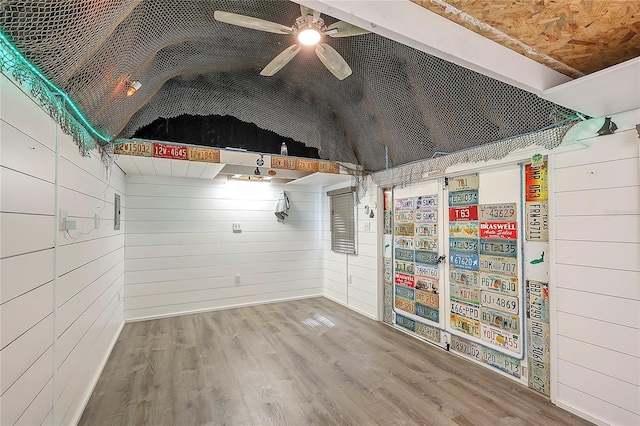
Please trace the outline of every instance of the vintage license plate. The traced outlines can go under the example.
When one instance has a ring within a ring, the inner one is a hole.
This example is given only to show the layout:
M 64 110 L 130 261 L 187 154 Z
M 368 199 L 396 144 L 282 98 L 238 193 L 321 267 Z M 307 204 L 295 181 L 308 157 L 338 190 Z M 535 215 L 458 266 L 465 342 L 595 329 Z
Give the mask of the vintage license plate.
M 384 234 L 390 234 L 391 232 L 391 212 L 387 211 L 383 211 L 384 223 L 384 228 L 383 230 Z
M 438 280 L 426 277 L 416 276 L 415 279 L 415 289 L 418 290 L 439 294 L 439 284 Z
M 416 198 L 415 205 L 415 209 L 418 210 L 433 209 L 437 208 L 437 195 L 430 195 L 428 196 L 420 196 Z
M 513 257 L 517 257 L 517 241 L 505 240 L 486 240 L 482 239 L 480 242 L 480 254 L 485 255 L 494 256 Z
M 473 304 L 479 305 L 480 301 L 480 290 L 477 288 L 467 286 L 460 284 L 456 284 L 452 283 L 450 286 L 450 297 L 451 299 Z
M 462 332 L 473 337 L 480 338 L 481 326 L 479 322 L 451 313 L 450 316 L 450 324 L 452 329 Z
M 462 303 L 454 301 L 450 301 L 450 312 L 457 315 L 461 315 L 465 317 L 476 321 L 480 320 L 480 309 L 476 306 L 470 304 Z
M 413 250 L 414 248 L 414 239 L 413 237 L 401 236 L 395 236 L 394 239 L 394 246 L 397 248 L 409 250 Z
M 450 238 L 449 243 L 449 249 L 454 251 L 466 253 L 472 253 L 477 254 L 479 245 L 478 244 L 478 240 L 476 239 L 454 238 Z
M 458 270 L 450 268 L 449 273 L 450 282 L 464 285 L 473 287 L 477 287 L 479 282 L 479 275 L 477 272 L 473 272 L 462 270 Z
M 527 318 L 543 322 L 549 324 L 549 295 L 548 284 L 532 280 L 527 280 L 526 286 L 527 290 Z
M 480 311 L 480 321 L 484 324 L 499 328 L 511 333 L 520 334 L 520 321 L 518 316 L 500 311 L 484 307 L 482 307 Z
M 501 222 L 480 222 L 479 229 L 479 234 L 480 238 L 498 239 L 502 239 L 513 240 L 517 239 L 517 222 L 513 221 L 505 222 L 499 221 Z
M 438 214 L 437 210 L 415 210 L 415 223 L 437 223 L 438 219 Z
M 450 349 L 454 351 L 478 361 L 482 361 L 481 357 L 482 351 L 482 347 L 475 343 L 459 337 L 452 334 L 451 338 Z
M 322 173 L 340 174 L 339 173 L 339 165 L 336 163 L 332 162 L 320 161 L 318 171 Z
M 453 207 L 449 207 L 449 222 L 460 221 L 478 221 L 478 205 L 470 205 L 472 206 Z
M 414 220 L 414 211 L 412 210 L 397 210 L 399 211 L 395 211 L 395 213 L 394 218 L 395 222 L 413 222 Z
M 394 280 L 395 284 L 404 286 L 414 288 L 415 286 L 414 276 L 412 275 L 395 272 L 394 276 Z
M 153 157 L 159 158 L 163 158 L 183 160 L 188 160 L 188 147 L 185 145 L 175 145 L 153 142 Z
M 207 148 L 193 147 L 189 146 L 188 153 L 189 161 L 203 162 L 216 163 L 220 163 L 220 151 L 218 150 Z
M 441 331 L 437 328 L 426 325 L 416 321 L 415 328 L 415 332 L 419 335 L 433 342 L 440 343 L 441 339 Z
M 548 218 L 548 202 L 527 202 L 525 205 L 525 237 L 527 241 L 532 241 L 547 242 L 549 237 Z
M 449 257 L 449 262 L 451 267 L 473 271 L 477 271 L 479 267 L 479 258 L 477 254 L 473 254 L 452 252 Z
M 414 234 L 414 224 L 412 223 L 395 223 L 394 226 L 394 234 L 398 236 L 413 236 Z
M 414 251 L 412 250 L 407 250 L 396 248 L 395 251 L 395 259 L 398 260 L 408 261 L 413 262 L 415 259 Z
M 467 205 L 478 204 L 478 190 L 467 190 L 465 191 L 453 192 L 449 192 L 449 196 L 448 198 L 449 202 L 449 206 L 458 206 Z
M 151 142 L 145 142 L 133 141 L 131 142 L 127 142 L 120 144 L 114 145 L 114 154 L 119 155 L 131 155 L 136 156 L 151 157 L 153 154 L 153 146 Z
M 414 262 L 409 262 L 396 260 L 395 263 L 395 270 L 402 273 L 409 274 L 413 275 L 415 273 L 415 269 Z
M 435 224 L 417 224 L 415 227 L 415 235 L 417 236 L 432 237 L 437 237 L 438 235 L 438 225 L 434 223 Z
M 501 347 L 511 352 L 516 353 L 520 353 L 520 340 L 518 335 L 494 328 L 484 324 L 481 324 L 481 339 L 496 346 Z
M 532 320 L 527 320 L 528 338 L 529 351 L 528 356 L 530 360 L 534 360 L 548 368 L 550 361 L 550 328 L 549 324 L 544 323 Z
M 295 158 L 276 156 L 271 156 L 271 168 L 284 169 L 291 170 L 295 170 L 296 164 Z
M 449 237 L 458 238 L 478 238 L 479 232 L 478 222 L 449 222 Z
M 402 286 L 395 286 L 395 296 L 403 298 L 412 301 L 414 300 L 414 289 Z
M 415 293 L 415 301 L 421 304 L 434 308 L 439 309 L 439 295 L 434 293 L 417 290 Z
M 526 202 L 534 201 L 535 202 L 548 201 L 548 186 L 546 162 L 542 166 L 535 168 L 528 164 L 525 168 L 526 181 L 525 185 L 526 193 Z
M 482 272 L 495 273 L 502 274 L 510 276 L 517 276 L 517 261 L 515 258 L 501 257 L 496 256 L 480 255 L 480 261 L 479 265 Z
M 418 250 L 429 251 L 438 252 L 438 242 L 437 238 L 415 237 L 415 249 Z
M 437 279 L 439 278 L 439 274 L 438 269 L 439 268 L 426 265 L 422 265 L 418 264 L 415 267 L 415 275 L 418 276 L 427 277 Z
M 519 360 L 502 353 L 483 346 L 482 351 L 482 361 L 502 371 L 519 378 L 521 375 L 521 366 Z
M 481 272 L 480 275 L 480 285 L 483 290 L 488 290 L 503 294 L 510 296 L 517 296 L 519 292 L 518 289 L 518 279 L 515 277 L 509 277 Z
M 439 257 L 438 253 L 434 252 L 424 251 L 416 251 L 415 254 L 415 262 L 417 263 L 435 265 L 437 264 L 438 257 Z
M 447 186 L 449 191 L 452 192 L 470 190 L 479 190 L 479 177 L 477 173 L 472 174 L 450 178 L 448 180 L 448 184 Z
M 528 372 L 528 380 L 530 388 L 547 396 L 550 396 L 550 374 L 549 370 L 540 369 L 531 365 L 530 364 Z
M 415 321 L 412 320 L 403 316 L 396 314 L 396 324 L 411 331 L 415 331 Z
M 384 288 L 384 302 L 385 306 L 393 304 L 392 299 L 393 301 L 393 286 L 390 284 L 385 283 Z
M 383 269 L 384 275 L 384 281 L 387 282 L 391 283 L 392 279 L 392 262 L 390 258 L 385 258 L 383 259 L 384 263 L 384 271 Z
M 406 312 L 413 314 L 415 313 L 415 302 L 407 300 L 402 298 L 396 297 L 395 300 L 395 307 Z
M 415 207 L 415 199 L 412 197 L 408 198 L 401 198 L 395 199 L 394 208 L 394 210 L 413 210 Z
M 484 204 L 479 206 L 479 217 L 480 221 L 517 221 L 517 212 L 516 203 L 510 203 L 506 204 Z
M 487 307 L 492 308 L 506 312 L 514 314 L 519 314 L 519 302 L 517 297 L 507 296 L 502 294 L 496 293 L 489 291 L 481 290 L 481 305 Z
M 416 315 L 433 322 L 439 322 L 439 310 L 416 302 L 415 307 L 415 315 Z
M 296 161 L 295 170 L 299 171 L 310 172 L 318 172 L 319 168 L 319 161 L 317 160 L 303 159 L 297 158 Z

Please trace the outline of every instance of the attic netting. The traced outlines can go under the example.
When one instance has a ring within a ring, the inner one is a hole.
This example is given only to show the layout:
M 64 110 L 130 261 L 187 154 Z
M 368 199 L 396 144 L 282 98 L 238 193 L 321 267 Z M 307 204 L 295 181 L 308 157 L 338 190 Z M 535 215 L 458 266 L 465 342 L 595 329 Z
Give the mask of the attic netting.
M 293 42 L 292 36 L 266 33 L 217 22 L 212 15 L 218 9 L 291 25 L 300 14 L 299 5 L 288 1 L 200 0 L 117 0 L 17 1 L 1 1 L 0 29 L 12 44 L 53 83 L 68 95 L 105 138 L 130 137 L 136 130 L 160 117 L 173 117 L 183 114 L 208 115 L 230 115 L 319 149 L 321 158 L 363 165 L 366 171 L 377 171 L 446 153 L 450 153 L 540 130 L 560 121 L 573 113 L 522 90 L 374 34 L 324 40 L 342 54 L 354 73 L 342 82 L 336 79 L 320 62 L 312 50 L 304 50 L 272 78 L 259 75 L 260 69 Z M 86 130 L 69 124 L 65 126 L 81 147 L 90 145 Z M 67 118 L 69 106 L 54 96 L 50 99 L 54 115 Z M 124 94 L 127 79 L 139 80 L 144 84 L 135 97 L 127 98 Z M 3 58 L 2 70 L 20 78 L 26 70 L 15 61 L 6 64 Z M 476 159 L 496 158 L 504 154 L 489 145 Z M 323 15 L 327 25 L 335 19 Z

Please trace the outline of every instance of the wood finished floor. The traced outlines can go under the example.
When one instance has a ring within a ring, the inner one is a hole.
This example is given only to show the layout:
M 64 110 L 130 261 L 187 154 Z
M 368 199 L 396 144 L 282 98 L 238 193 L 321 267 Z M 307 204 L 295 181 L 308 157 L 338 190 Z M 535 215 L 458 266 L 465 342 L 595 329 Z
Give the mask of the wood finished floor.
M 538 394 L 494 373 L 406 335 L 385 325 L 370 320 L 324 298 L 302 300 L 126 324 L 80 421 L 80 425 L 284 425 L 320 424 L 325 425 L 413 424 L 430 425 L 585 425 L 589 423 L 552 405 Z

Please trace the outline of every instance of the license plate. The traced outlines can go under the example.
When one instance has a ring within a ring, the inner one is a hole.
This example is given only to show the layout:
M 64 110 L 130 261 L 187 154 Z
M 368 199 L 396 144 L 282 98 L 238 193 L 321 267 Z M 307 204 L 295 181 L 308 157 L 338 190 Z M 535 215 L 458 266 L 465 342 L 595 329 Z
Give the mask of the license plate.
M 400 211 L 396 211 L 394 216 L 394 220 L 397 222 L 413 222 L 414 220 L 414 211 L 412 210 L 402 210 Z
M 548 195 L 547 168 L 545 163 L 542 167 L 533 168 L 530 164 L 525 167 L 526 183 L 525 185 L 526 189 L 526 202 L 535 201 L 533 202 L 548 201 Z
M 440 344 L 441 338 L 441 334 L 439 329 L 437 328 L 426 325 L 416 321 L 415 328 L 415 332 L 419 335 L 427 339 Z
M 460 284 L 450 284 L 450 298 L 456 300 L 468 303 L 479 305 L 480 301 L 480 290 L 477 288 L 467 286 Z
M 438 242 L 437 238 L 433 238 L 415 237 L 415 249 L 420 250 L 438 252 Z
M 457 207 L 449 207 L 449 222 L 460 221 L 478 221 L 478 205 L 471 205 L 473 206 Z
M 397 314 L 396 315 L 396 324 L 411 331 L 415 331 L 415 321 Z
M 420 196 L 416 198 L 415 207 L 416 210 L 433 209 L 437 208 L 437 195 L 431 195 L 427 196 Z
M 548 218 L 548 202 L 527 202 L 525 205 L 525 237 L 527 241 L 532 241 L 547 242 L 549 237 Z
M 418 236 L 433 237 L 437 237 L 438 233 L 437 224 L 433 223 L 435 224 L 419 224 L 415 226 L 415 235 Z
M 483 362 L 509 374 L 519 378 L 521 375 L 520 361 L 519 360 L 489 348 L 483 347 L 482 352 L 482 360 Z
M 413 210 L 414 208 L 414 198 L 410 197 L 412 198 L 400 198 L 395 200 L 394 209 L 395 210 Z
M 415 213 L 415 223 L 437 223 L 438 219 L 438 215 L 437 210 L 417 210 Z
M 434 308 L 439 308 L 439 295 L 431 292 L 426 292 L 418 290 L 415 293 L 415 301 L 421 304 Z
M 384 281 L 390 283 L 392 280 L 392 266 L 391 259 L 389 258 L 385 258 L 383 259 L 384 263 Z
M 472 271 L 477 271 L 479 267 L 479 258 L 477 254 L 472 254 L 451 252 L 449 258 L 449 262 L 451 267 Z
M 520 353 L 520 344 L 519 335 L 511 333 L 482 324 L 481 327 L 482 330 L 481 335 L 481 339 L 484 341 L 503 348 L 511 352 L 516 353 Z
M 188 147 L 185 145 L 173 145 L 154 142 L 153 145 L 153 157 L 159 158 L 163 158 L 184 160 L 188 160 Z
M 489 291 L 481 290 L 481 305 L 487 307 L 514 314 L 518 314 L 519 310 L 519 302 L 517 297 L 508 296 L 501 294 L 496 293 Z
M 518 316 L 500 311 L 484 307 L 482 307 L 480 311 L 480 321 L 484 324 L 499 328 L 511 333 L 520 334 L 520 321 Z
M 478 254 L 478 240 L 476 239 L 454 238 L 450 238 L 449 243 L 449 249 L 454 251 L 466 253 L 471 253 Z
M 517 222 L 513 221 L 508 222 L 504 222 L 480 222 L 479 229 L 480 238 L 500 239 L 504 239 L 513 240 L 517 239 Z
M 415 288 L 414 276 L 412 275 L 395 272 L 394 276 L 394 280 L 395 284 L 413 288 L 414 286 Z
M 394 237 L 394 247 L 409 250 L 413 250 L 414 248 L 414 239 L 413 237 L 401 236 L 398 236 Z
M 434 252 L 422 251 L 416 251 L 415 254 L 415 262 L 418 263 L 436 265 L 439 257 L 438 253 Z
M 457 283 L 473 287 L 477 287 L 479 282 L 479 274 L 476 272 L 465 271 L 463 270 L 450 269 L 449 272 L 450 283 Z
M 480 254 L 485 255 L 495 256 L 512 257 L 517 257 L 517 242 L 509 240 L 486 240 L 482 239 L 484 240 L 480 240 Z
M 507 204 L 484 204 L 479 206 L 479 216 L 481 221 L 494 221 L 498 220 L 503 221 L 517 221 L 517 212 L 516 203 L 509 203 Z
M 481 356 L 481 346 L 477 344 L 457 336 L 452 335 L 451 340 L 450 349 L 454 351 L 478 361 L 482 361 Z
M 412 250 L 407 250 L 395 248 L 395 259 L 398 260 L 409 261 L 413 262 L 415 260 L 414 251 Z
M 274 168 L 280 169 L 295 170 L 296 166 L 295 158 L 275 156 L 271 156 L 271 167 Z
M 529 387 L 547 396 L 550 396 L 550 372 L 530 365 L 528 377 Z
M 477 238 L 479 234 L 478 222 L 450 222 L 449 227 L 449 237 L 460 238 Z
M 340 168 L 338 164 L 336 163 L 324 161 L 320 161 L 318 170 L 320 173 L 324 173 L 339 174 L 340 172 Z
M 433 267 L 426 265 L 421 265 L 417 264 L 415 268 L 415 275 L 417 276 L 428 277 L 438 279 L 439 277 L 438 267 Z
M 216 150 L 208 148 L 192 147 L 190 146 L 188 149 L 188 153 L 189 161 L 203 162 L 218 163 L 220 162 L 220 150 Z
M 414 234 L 414 224 L 412 223 L 398 223 L 394 224 L 394 234 L 398 236 L 413 236 Z
M 391 232 L 391 212 L 387 211 L 385 211 L 384 214 L 384 231 L 382 231 L 386 234 L 390 234 Z
M 439 293 L 439 282 L 431 278 L 422 277 L 417 275 L 415 278 L 415 289 L 418 290 L 429 292 L 437 294 Z
M 310 172 L 318 172 L 319 168 L 319 161 L 317 160 L 303 159 L 297 158 L 296 161 L 296 166 L 295 170 L 299 171 Z
M 402 286 L 395 286 L 395 296 L 403 298 L 412 301 L 414 300 L 414 289 Z
M 415 305 L 415 315 L 419 316 L 433 322 L 439 322 L 439 310 L 417 303 Z
M 476 338 L 480 337 L 481 326 L 479 322 L 451 313 L 450 316 L 450 324 L 453 329 L 464 333 Z
M 448 190 L 451 192 L 461 191 L 468 190 L 479 189 L 479 178 L 477 173 L 472 174 L 450 178 L 448 180 Z
M 449 206 L 458 206 L 467 205 L 478 204 L 478 190 L 466 190 L 468 191 L 449 192 Z
M 509 277 L 481 272 L 480 275 L 480 285 L 483 290 L 488 290 L 503 294 L 510 296 L 518 296 L 518 279 L 515 277 Z
M 406 312 L 413 314 L 415 313 L 415 303 L 406 299 L 396 297 L 395 300 L 395 307 Z
M 384 302 L 385 306 L 391 306 L 393 302 L 392 303 L 393 297 L 393 286 L 390 284 L 386 284 L 385 282 L 384 291 Z
M 479 263 L 480 271 L 485 272 L 502 274 L 510 276 L 517 276 L 517 260 L 514 258 L 480 255 Z
M 400 261 L 396 260 L 395 263 L 395 270 L 402 273 L 409 274 L 413 275 L 415 273 L 414 264 L 413 262 Z
M 549 324 L 549 295 L 548 284 L 532 280 L 527 280 L 527 318 L 543 322 Z
M 138 156 L 151 157 L 153 153 L 152 146 L 151 142 L 136 142 L 127 142 L 120 144 L 114 145 L 114 154 L 119 155 L 129 155 Z
M 542 323 L 537 321 L 529 320 L 527 321 L 528 335 L 528 341 L 530 350 L 528 355 L 530 359 L 538 361 L 548 366 L 550 359 L 550 328 L 549 324 Z
M 480 320 L 480 309 L 476 306 L 468 304 L 456 302 L 457 301 L 450 301 L 450 312 L 457 315 L 461 315 L 468 318 L 476 321 Z

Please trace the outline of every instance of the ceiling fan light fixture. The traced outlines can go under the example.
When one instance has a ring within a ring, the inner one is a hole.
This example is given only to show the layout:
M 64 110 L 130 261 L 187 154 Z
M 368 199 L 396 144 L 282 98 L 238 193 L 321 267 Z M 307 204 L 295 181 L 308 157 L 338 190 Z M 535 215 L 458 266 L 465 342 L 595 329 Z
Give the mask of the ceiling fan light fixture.
M 142 84 L 138 81 L 134 81 L 136 80 L 132 81 L 127 89 L 126 94 L 127 97 L 131 97 L 132 96 L 141 88 Z
M 319 31 L 313 28 L 307 28 L 298 33 L 298 40 L 303 44 L 308 46 L 317 44 L 321 40 L 321 35 Z

